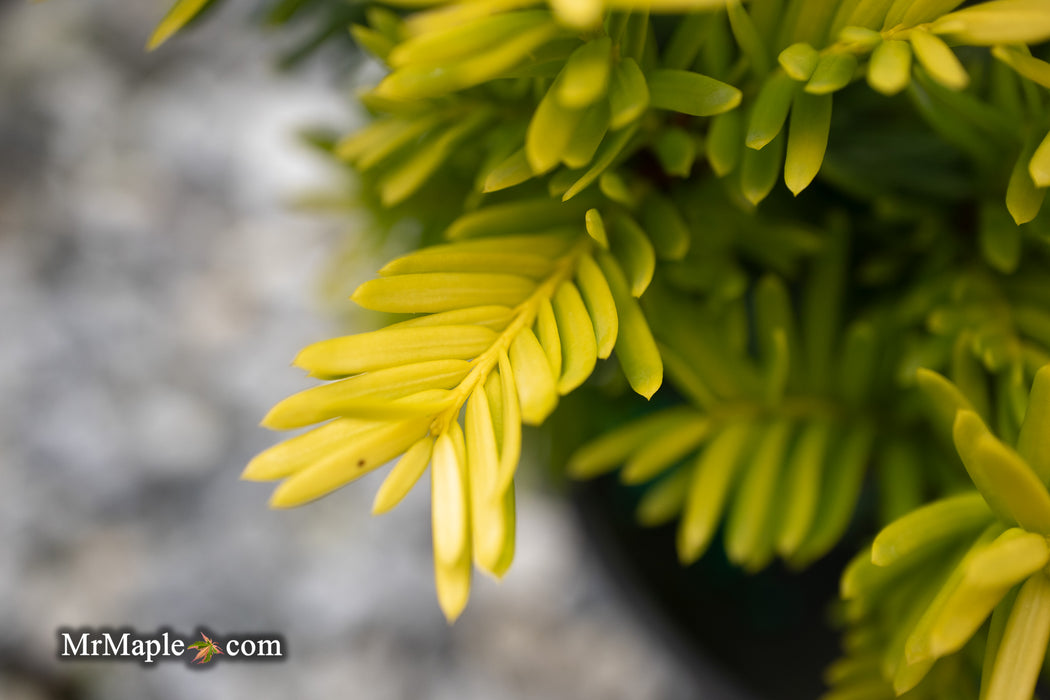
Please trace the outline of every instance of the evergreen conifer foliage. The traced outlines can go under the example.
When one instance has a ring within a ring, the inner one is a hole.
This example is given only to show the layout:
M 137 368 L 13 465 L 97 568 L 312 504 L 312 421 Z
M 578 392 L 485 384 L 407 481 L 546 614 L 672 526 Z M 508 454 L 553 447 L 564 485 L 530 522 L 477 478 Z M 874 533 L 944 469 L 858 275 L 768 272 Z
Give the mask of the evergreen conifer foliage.
M 542 425 L 564 397 L 611 360 L 640 404 L 637 417 L 576 450 L 567 472 L 580 479 L 617 470 L 623 482 L 647 486 L 638 514 L 645 524 L 677 522 L 679 556 L 686 566 L 704 554 L 720 531 L 729 560 L 750 571 L 779 560 L 802 569 L 841 544 L 865 491 L 873 493 L 883 529 L 844 572 L 838 612 L 844 632 L 844 657 L 827 671 L 828 698 L 1030 698 L 1042 669 L 1050 632 L 1050 216 L 1043 204 L 1050 181 L 1050 1 L 1042 0 L 677 0 L 417 0 L 370 6 L 350 32 L 388 71 L 361 99 L 372 120 L 332 145 L 331 153 L 359 174 L 364 199 L 381 222 L 411 217 L 423 223 L 425 245 L 387 264 L 352 296 L 364 308 L 399 315 L 385 328 L 308 345 L 294 363 L 326 383 L 281 401 L 263 421 L 274 430 L 319 425 L 258 455 L 243 477 L 278 481 L 273 506 L 305 504 L 395 460 L 375 499 L 375 512 L 388 511 L 429 472 L 436 585 L 441 608 L 452 621 L 467 604 L 473 568 L 501 578 L 514 559 L 514 480 L 525 426 Z M 206 2 L 180 0 L 158 30 L 158 41 L 179 30 Z M 644 405 L 660 391 L 660 408 Z

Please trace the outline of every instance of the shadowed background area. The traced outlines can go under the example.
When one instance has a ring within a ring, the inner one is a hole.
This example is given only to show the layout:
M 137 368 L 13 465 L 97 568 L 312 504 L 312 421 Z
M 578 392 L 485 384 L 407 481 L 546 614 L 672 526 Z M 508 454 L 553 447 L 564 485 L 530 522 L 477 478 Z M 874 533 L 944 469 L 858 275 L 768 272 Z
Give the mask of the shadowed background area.
M 443 620 L 433 594 L 427 485 L 382 519 L 368 515 L 379 474 L 304 509 L 277 513 L 265 507 L 270 487 L 237 481 L 245 461 L 276 439 L 256 425 L 271 404 L 308 383 L 287 364 L 300 346 L 340 332 L 321 304 L 318 281 L 353 220 L 290 212 L 289 197 L 343 177 L 294 138 L 296 128 L 314 123 L 349 125 L 354 117 L 347 98 L 355 73 L 343 53 L 323 53 L 285 74 L 274 70 L 275 58 L 289 37 L 262 31 L 248 19 L 258 3 L 229 1 L 200 27 L 151 55 L 141 50 L 152 26 L 167 8 L 161 1 L 55 0 L 42 4 L 0 1 L 0 537 L 0 697 L 9 700 L 56 698 L 358 697 L 363 698 L 729 698 L 728 690 L 705 682 L 654 635 L 592 555 L 565 500 L 534 483 L 520 495 L 518 558 L 502 585 L 478 577 L 468 611 L 452 629 Z M 216 663 L 198 673 L 179 663 L 59 663 L 55 657 L 55 629 L 60 626 L 130 625 L 147 632 L 168 624 L 187 638 L 203 625 L 220 636 L 241 631 L 283 633 L 290 656 L 279 664 Z

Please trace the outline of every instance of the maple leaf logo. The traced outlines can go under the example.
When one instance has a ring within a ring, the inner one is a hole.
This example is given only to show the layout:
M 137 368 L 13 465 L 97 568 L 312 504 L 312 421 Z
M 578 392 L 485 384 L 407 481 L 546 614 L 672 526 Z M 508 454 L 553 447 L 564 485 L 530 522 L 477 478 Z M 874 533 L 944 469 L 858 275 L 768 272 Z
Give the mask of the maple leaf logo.
M 219 646 L 215 644 L 211 638 L 201 632 L 202 640 L 189 645 L 186 648 L 197 649 L 197 654 L 192 663 L 204 664 L 211 661 L 213 654 L 224 654 Z

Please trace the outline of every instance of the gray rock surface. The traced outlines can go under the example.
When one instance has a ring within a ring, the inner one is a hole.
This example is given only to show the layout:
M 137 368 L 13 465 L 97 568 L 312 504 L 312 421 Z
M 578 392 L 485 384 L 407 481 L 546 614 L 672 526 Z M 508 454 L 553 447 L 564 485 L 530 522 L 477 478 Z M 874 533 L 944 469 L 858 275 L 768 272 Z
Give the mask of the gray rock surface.
M 288 363 L 300 346 L 338 332 L 320 307 L 317 279 L 346 234 L 347 219 L 292 213 L 285 205 L 292 194 L 338 177 L 323 160 L 297 144 L 292 132 L 306 123 L 350 124 L 349 86 L 317 62 L 290 76 L 270 70 L 278 37 L 268 37 L 245 22 L 253 2 L 231 2 L 199 29 L 151 55 L 140 48 L 166 3 L 129 0 L 53 0 L 44 4 L 0 3 L 0 698 L 350 698 L 387 699 L 602 698 L 685 698 L 697 693 L 691 677 L 632 613 L 589 553 L 564 502 L 533 489 L 520 496 L 518 560 L 502 585 L 479 578 L 467 613 L 453 628 L 444 623 L 433 593 L 426 485 L 390 515 L 372 519 L 368 510 L 380 477 L 376 474 L 314 505 L 285 513 L 267 510 L 268 486 L 239 482 L 239 471 L 252 455 L 275 440 L 256 424 L 272 403 L 307 383 Z M 145 631 L 166 624 L 189 636 L 202 624 L 218 633 L 273 630 L 285 635 L 291 656 L 280 664 L 218 663 L 199 673 L 182 664 L 60 663 L 55 659 L 55 628 L 61 625 L 132 625 Z

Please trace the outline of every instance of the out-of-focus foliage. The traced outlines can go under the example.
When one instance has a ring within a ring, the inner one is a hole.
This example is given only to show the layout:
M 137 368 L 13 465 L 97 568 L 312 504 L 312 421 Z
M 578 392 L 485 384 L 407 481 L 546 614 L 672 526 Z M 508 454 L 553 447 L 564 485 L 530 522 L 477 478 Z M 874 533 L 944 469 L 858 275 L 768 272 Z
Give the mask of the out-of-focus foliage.
M 268 27 L 282 27 L 295 26 L 302 37 L 284 52 L 280 60 L 282 67 L 293 67 L 325 43 L 335 40 L 342 41 L 350 52 L 356 53 L 356 47 L 346 32 L 347 25 L 362 20 L 364 12 L 364 3 L 353 0 L 259 0 L 256 15 L 259 22 Z M 174 34 L 223 4 L 224 0 L 181 0 L 174 4 L 151 36 L 147 47 L 151 50 L 156 49 Z

